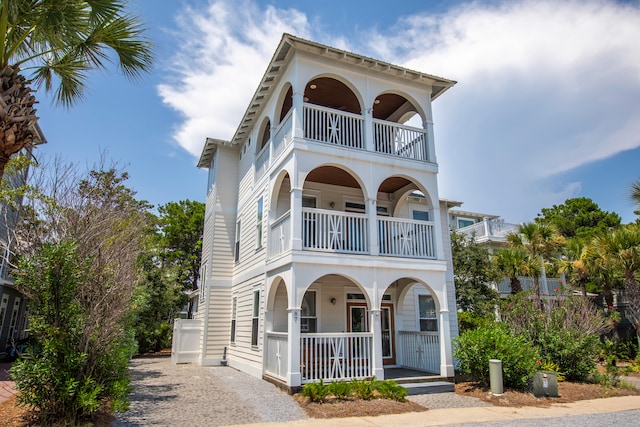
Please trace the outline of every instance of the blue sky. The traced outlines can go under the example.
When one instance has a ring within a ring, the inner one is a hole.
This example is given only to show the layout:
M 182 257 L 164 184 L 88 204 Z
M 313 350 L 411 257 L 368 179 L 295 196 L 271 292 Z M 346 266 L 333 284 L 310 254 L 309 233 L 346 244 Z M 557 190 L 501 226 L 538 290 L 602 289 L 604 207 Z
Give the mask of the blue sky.
M 102 151 L 126 167 L 138 196 L 156 205 L 184 199 L 205 201 L 206 172 L 194 167 L 206 136 L 230 139 L 283 32 L 295 35 L 458 81 L 457 85 L 434 102 L 435 139 L 439 171 L 440 196 L 465 202 L 462 209 L 499 215 L 509 222 L 530 221 L 542 208 L 558 204 L 571 197 L 589 196 L 605 210 L 618 212 L 626 223 L 635 219 L 627 187 L 640 173 L 640 2 L 586 1 L 370 1 L 133 0 L 130 7 L 145 20 L 158 55 L 152 72 L 137 84 L 126 81 L 117 71 L 93 73 L 86 99 L 70 110 L 53 107 L 48 96 L 40 93 L 38 113 L 49 144 L 38 149 L 41 159 L 58 155 L 88 168 L 99 162 Z

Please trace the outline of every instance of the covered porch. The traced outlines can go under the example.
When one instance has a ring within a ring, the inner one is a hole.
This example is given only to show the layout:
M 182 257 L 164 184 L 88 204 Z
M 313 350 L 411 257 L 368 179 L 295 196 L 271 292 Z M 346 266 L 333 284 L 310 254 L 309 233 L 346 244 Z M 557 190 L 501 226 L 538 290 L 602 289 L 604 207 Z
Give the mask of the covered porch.
M 368 291 L 345 277 L 337 275 L 325 275 L 315 281 L 305 290 L 299 310 L 288 308 L 287 286 L 281 280 L 270 293 L 264 344 L 263 365 L 264 374 L 293 387 L 321 380 L 325 382 L 370 378 L 374 376 L 380 379 L 399 376 L 443 377 L 443 357 L 447 358 L 446 347 L 451 341 L 441 328 L 439 317 L 447 313 L 440 313 L 436 296 L 425 286 L 409 279 L 398 280 L 388 286 L 379 300 L 372 303 Z

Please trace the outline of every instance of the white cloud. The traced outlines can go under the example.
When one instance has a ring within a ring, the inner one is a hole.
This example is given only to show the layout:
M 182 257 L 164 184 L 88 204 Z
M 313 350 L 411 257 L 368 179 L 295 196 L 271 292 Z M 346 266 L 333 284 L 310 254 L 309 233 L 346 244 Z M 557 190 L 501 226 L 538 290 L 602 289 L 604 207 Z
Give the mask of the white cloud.
M 507 1 L 475 2 L 458 5 L 440 16 L 424 12 L 400 19 L 389 31 L 326 36 L 312 32 L 308 17 L 301 11 L 261 8 L 251 1 L 212 0 L 206 10 L 189 9 L 178 19 L 184 45 L 173 62 L 175 80 L 158 87 L 164 102 L 185 116 L 175 133 L 176 142 L 197 157 L 206 136 L 231 138 L 283 31 L 459 81 L 457 85 L 434 103 L 437 154 L 440 167 L 440 195 L 464 201 L 465 208 L 503 215 L 507 220 L 518 221 L 529 219 L 542 208 L 579 194 L 580 183 L 553 179 L 567 171 L 640 146 L 640 7 L 600 0 L 584 1 Z

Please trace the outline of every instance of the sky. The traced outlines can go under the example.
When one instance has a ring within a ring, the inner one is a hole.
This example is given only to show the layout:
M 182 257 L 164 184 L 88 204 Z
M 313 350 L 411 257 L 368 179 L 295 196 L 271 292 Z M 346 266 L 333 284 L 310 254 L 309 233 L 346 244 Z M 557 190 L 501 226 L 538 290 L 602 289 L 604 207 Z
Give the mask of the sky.
M 460 209 L 497 215 L 512 223 L 530 221 L 543 209 L 573 197 L 590 197 L 604 210 L 618 212 L 625 223 L 636 219 L 629 196 L 629 184 L 640 177 L 640 1 L 571 0 L 567 1 L 423 1 L 333 0 L 315 1 L 271 0 L 130 0 L 130 9 L 144 20 L 155 48 L 156 60 L 151 72 L 139 81 L 129 82 L 115 68 L 91 74 L 87 96 L 70 110 L 54 106 L 48 94 L 39 91 L 38 116 L 49 144 L 38 148 L 38 158 L 44 160 L 58 156 L 91 169 L 104 155 L 125 167 L 137 196 L 157 206 L 182 199 L 205 201 L 207 173 L 195 167 L 206 137 L 229 139 L 235 131 L 283 32 L 459 82 L 433 103 L 434 126 L 440 197 L 465 202 Z

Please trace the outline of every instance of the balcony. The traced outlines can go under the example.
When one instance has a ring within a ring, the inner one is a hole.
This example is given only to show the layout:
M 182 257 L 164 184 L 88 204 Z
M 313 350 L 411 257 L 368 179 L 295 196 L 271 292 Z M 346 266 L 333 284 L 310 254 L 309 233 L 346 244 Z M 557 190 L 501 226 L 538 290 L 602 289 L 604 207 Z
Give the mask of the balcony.
M 329 144 L 348 149 L 370 151 L 399 158 L 423 162 L 429 162 L 428 136 L 426 130 L 378 119 L 372 119 L 371 124 L 372 141 L 366 141 L 366 122 L 364 116 L 321 106 L 305 103 L 303 107 L 303 135 L 306 140 L 320 143 Z M 285 116 L 278 127 L 273 131 L 270 139 L 256 156 L 255 165 L 255 179 L 261 178 L 275 161 L 285 150 L 293 140 L 294 136 L 293 121 L 293 108 Z
M 516 232 L 519 226 L 516 224 L 507 223 L 502 220 L 485 218 L 483 221 L 457 230 L 458 232 L 463 234 L 470 238 L 473 238 L 477 243 L 492 242 L 506 242 L 509 233 Z
M 374 236 L 370 236 L 369 218 L 366 214 L 307 208 L 302 208 L 302 250 L 350 254 L 371 254 L 371 242 L 376 241 L 380 256 L 432 259 L 437 259 L 434 236 L 435 226 L 433 222 L 389 217 L 378 217 Z M 287 212 L 274 221 L 270 227 L 268 256 L 272 258 L 291 250 L 291 214 Z

